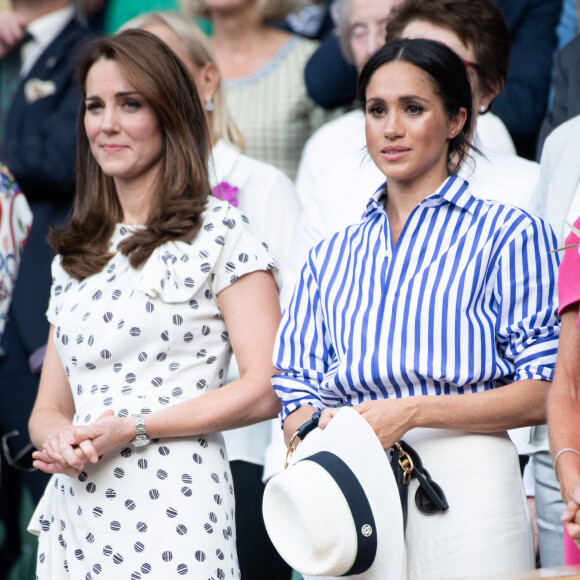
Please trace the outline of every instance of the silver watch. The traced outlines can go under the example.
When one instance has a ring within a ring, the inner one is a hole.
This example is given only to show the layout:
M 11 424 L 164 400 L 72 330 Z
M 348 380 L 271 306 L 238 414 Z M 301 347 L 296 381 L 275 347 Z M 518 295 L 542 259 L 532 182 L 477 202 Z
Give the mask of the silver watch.
M 147 436 L 145 426 L 145 420 L 141 414 L 133 414 L 136 424 L 136 438 L 130 443 L 135 447 L 139 447 L 147 445 L 150 443 L 150 439 Z

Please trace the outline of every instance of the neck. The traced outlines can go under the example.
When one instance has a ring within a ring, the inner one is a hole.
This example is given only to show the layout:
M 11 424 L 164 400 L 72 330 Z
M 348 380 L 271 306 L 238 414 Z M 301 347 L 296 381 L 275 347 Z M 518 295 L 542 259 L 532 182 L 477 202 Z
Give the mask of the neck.
M 71 4 L 70 0 L 55 0 L 51 1 L 29 0 L 13 0 L 12 5 L 13 11 L 17 14 L 23 17 L 28 24 L 44 16 L 66 7 Z
M 221 10 L 212 12 L 211 17 L 213 28 L 213 32 L 212 45 L 221 47 L 226 50 L 237 50 L 252 44 L 254 39 L 268 28 L 265 23 L 261 21 L 256 13 L 254 5 L 250 3 L 235 9 L 229 10 Z
M 399 182 L 396 180 L 387 180 L 387 198 L 385 206 L 391 228 L 393 242 L 395 245 L 406 222 L 413 211 L 422 201 L 434 193 L 448 177 L 446 172 L 443 174 L 435 173 L 424 177 L 418 182 Z
M 122 180 L 115 179 L 117 195 L 123 211 L 123 223 L 127 225 L 144 225 L 148 222 L 152 193 L 152 183 L 148 187 L 140 183 L 132 182 L 128 183 Z

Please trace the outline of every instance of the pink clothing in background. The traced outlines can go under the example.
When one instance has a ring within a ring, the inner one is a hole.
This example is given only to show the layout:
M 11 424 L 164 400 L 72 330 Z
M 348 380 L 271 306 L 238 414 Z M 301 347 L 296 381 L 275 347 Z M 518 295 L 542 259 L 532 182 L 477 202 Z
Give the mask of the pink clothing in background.
M 573 247 L 565 250 L 559 270 L 558 283 L 559 307 L 559 312 L 561 315 L 565 308 L 579 301 L 580 301 L 580 248 Z M 564 247 L 580 245 L 580 238 L 572 231 L 565 240 Z M 574 223 L 575 228 L 580 229 L 580 217 Z M 578 327 L 580 332 L 580 317 Z
M 560 315 L 565 308 L 580 301 L 580 248 L 576 247 L 566 249 L 559 270 L 558 284 L 559 304 Z M 564 561 L 565 565 L 575 565 L 580 564 L 580 550 L 570 537 L 564 524 Z M 564 247 L 580 245 L 580 238 L 572 231 L 565 240 Z M 575 229 L 580 229 L 580 217 L 574 223 Z M 580 315 L 577 324 L 580 332 Z
M 564 564 L 568 566 L 571 565 L 580 565 L 580 550 L 573 540 L 570 537 L 568 533 L 565 524 L 564 527 Z

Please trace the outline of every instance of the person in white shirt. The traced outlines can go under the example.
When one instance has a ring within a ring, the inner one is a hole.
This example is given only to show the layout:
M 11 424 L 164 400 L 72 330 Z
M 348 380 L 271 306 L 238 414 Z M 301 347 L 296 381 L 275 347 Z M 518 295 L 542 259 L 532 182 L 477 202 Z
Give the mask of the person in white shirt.
M 497 199 L 525 208 L 538 176 L 538 164 L 517 157 L 509 133 L 499 118 L 486 110 L 505 82 L 509 57 L 509 35 L 502 15 L 489 0 L 439 0 L 427 3 L 416 0 L 407 0 L 394 6 L 383 2 L 383 21 L 388 39 L 400 36 L 423 37 L 441 41 L 451 46 L 468 65 L 474 89 L 477 118 L 474 143 L 484 154 L 475 167 L 473 163 L 465 163 L 461 176 L 469 180 L 473 194 L 484 198 Z M 363 113 L 355 110 L 323 127 L 312 136 L 305 146 L 297 178 L 297 191 L 304 209 L 304 217 L 299 231 L 295 254 L 294 269 L 298 269 L 307 251 L 319 241 L 343 227 L 359 220 L 363 214 L 369 189 L 376 189 L 381 183 L 381 175 L 366 155 Z M 350 5 L 350 18 L 337 21 L 341 37 L 350 39 L 350 56 L 360 71 L 369 56 L 384 43 L 385 36 L 370 35 L 367 31 L 377 29 L 370 23 L 364 24 L 374 0 L 354 0 Z M 365 31 L 367 41 L 362 48 L 357 37 L 360 30 Z M 489 63 L 491 58 L 493 65 L 481 66 L 481 62 Z M 344 39 L 341 45 L 344 51 L 347 44 Z

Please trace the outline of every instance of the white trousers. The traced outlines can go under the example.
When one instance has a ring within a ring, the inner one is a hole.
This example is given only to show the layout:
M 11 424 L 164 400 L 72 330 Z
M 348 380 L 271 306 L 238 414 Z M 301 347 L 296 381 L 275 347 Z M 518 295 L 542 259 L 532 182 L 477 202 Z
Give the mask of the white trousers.
M 420 512 L 415 505 L 415 493 L 418 483 L 414 478 L 409 488 L 406 539 L 409 580 L 446 580 L 452 578 L 509 573 L 533 569 L 535 565 L 533 532 L 522 482 L 517 451 L 506 433 L 482 434 L 435 429 L 419 428 L 408 432 L 403 439 L 419 453 L 424 466 L 444 491 L 450 507 L 446 512 L 429 515 Z

